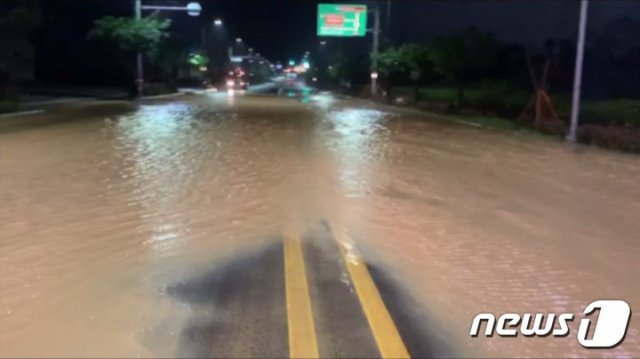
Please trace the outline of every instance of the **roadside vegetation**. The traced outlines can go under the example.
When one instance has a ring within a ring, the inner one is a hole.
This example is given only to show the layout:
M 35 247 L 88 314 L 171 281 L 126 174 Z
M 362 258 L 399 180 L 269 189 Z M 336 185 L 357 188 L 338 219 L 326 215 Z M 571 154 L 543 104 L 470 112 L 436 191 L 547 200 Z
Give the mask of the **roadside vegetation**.
M 31 40 L 32 35 L 39 25 L 41 20 L 39 9 L 35 1 L 3 0 L 0 4 L 0 113 L 16 111 L 19 106 L 20 95 L 16 82 L 24 77 L 28 77 L 33 70 L 34 50 Z
M 470 28 L 458 32 L 436 37 L 422 43 L 386 44 L 376 57 L 382 93 L 375 100 L 397 105 L 410 106 L 433 112 L 462 116 L 467 121 L 498 129 L 513 130 L 525 129 L 564 137 L 569 124 L 575 50 L 573 39 L 549 39 L 538 47 L 502 43 L 489 33 Z M 578 138 L 580 142 L 623 151 L 640 153 L 640 58 L 640 38 L 636 34 L 640 33 L 640 21 L 625 17 L 610 22 L 597 34 L 591 34 L 585 56 L 585 66 Z M 350 56 L 348 51 L 338 49 L 325 57 L 320 67 L 330 69 L 326 74 L 319 74 L 322 84 L 331 87 L 340 86 L 352 95 L 368 96 L 368 67 L 356 56 Z M 538 106 L 539 94 L 544 100 L 544 108 Z
M 154 16 L 146 17 L 138 20 L 129 18 L 106 16 L 95 21 L 93 29 L 87 34 L 87 39 L 97 41 L 110 50 L 113 64 L 121 68 L 123 72 L 135 73 L 135 57 L 137 53 L 142 53 L 150 65 L 145 68 L 150 81 L 145 81 L 142 95 L 149 96 L 175 92 L 177 88 L 175 75 L 177 72 L 175 68 L 185 56 L 182 53 L 183 46 L 171 36 L 168 30 L 172 20 L 159 18 Z M 195 66 L 201 66 L 201 62 L 206 64 L 205 58 L 198 54 L 197 61 L 193 60 L 194 56 L 187 62 Z M 135 83 L 129 83 L 129 91 L 131 96 L 135 95 L 136 87 Z
M 157 12 L 138 20 L 128 17 L 104 16 L 95 20 L 93 26 L 86 34 L 86 43 L 88 47 L 105 55 L 99 58 L 86 58 L 91 62 L 103 62 L 113 76 L 109 83 L 101 87 L 86 81 L 86 77 L 75 82 L 63 78 L 58 80 L 54 89 L 47 85 L 47 80 L 40 82 L 36 75 L 36 51 L 34 45 L 44 36 L 43 32 L 47 22 L 42 19 L 40 8 L 42 4 L 37 0 L 2 0 L 0 4 L 0 113 L 16 112 L 34 96 L 93 96 L 111 98 L 110 96 L 124 96 L 123 91 L 116 88 L 125 88 L 130 96 L 135 95 L 136 87 L 134 79 L 136 53 L 143 53 L 145 80 L 143 94 L 148 96 L 177 92 L 178 77 L 194 79 L 197 84 L 202 84 L 202 68 L 207 66 L 208 60 L 206 53 L 189 51 L 181 39 L 170 32 L 171 20 L 167 19 Z

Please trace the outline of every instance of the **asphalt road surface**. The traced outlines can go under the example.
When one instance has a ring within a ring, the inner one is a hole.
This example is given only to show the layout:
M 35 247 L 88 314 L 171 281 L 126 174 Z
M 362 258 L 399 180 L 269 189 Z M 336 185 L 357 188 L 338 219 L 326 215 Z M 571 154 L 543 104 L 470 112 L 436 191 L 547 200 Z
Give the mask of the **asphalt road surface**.
M 415 327 L 408 326 L 400 328 L 395 325 L 407 319 L 400 303 L 394 298 L 385 303 L 367 265 L 353 253 L 347 255 L 348 250 L 341 250 L 326 221 L 321 221 L 301 234 L 288 234 L 227 263 L 200 277 L 168 288 L 169 295 L 188 304 L 209 306 L 211 311 L 223 311 L 213 320 L 203 322 L 198 316 L 190 318 L 180 336 L 178 357 L 372 357 L 424 357 L 436 354 L 428 346 L 429 338 Z M 402 331 L 412 340 L 406 343 L 401 336 Z M 374 278 L 383 286 L 390 285 L 381 278 Z M 396 288 L 386 295 L 397 297 Z
M 0 356 L 55 357 L 325 357 L 526 356 L 543 357 L 593 356 L 594 352 L 581 347 L 575 337 L 583 308 L 595 299 L 625 299 L 633 309 L 640 307 L 638 234 L 640 230 L 640 159 L 600 149 L 568 145 L 555 139 L 476 128 L 412 110 L 387 107 L 313 91 L 295 82 L 287 86 L 259 88 L 265 93 L 210 93 L 138 102 L 82 102 L 54 105 L 42 114 L 0 119 Z M 480 312 L 577 313 L 569 337 L 469 337 L 472 318 Z M 595 354 L 613 357 L 640 357 L 639 319 L 635 316 L 622 346 Z

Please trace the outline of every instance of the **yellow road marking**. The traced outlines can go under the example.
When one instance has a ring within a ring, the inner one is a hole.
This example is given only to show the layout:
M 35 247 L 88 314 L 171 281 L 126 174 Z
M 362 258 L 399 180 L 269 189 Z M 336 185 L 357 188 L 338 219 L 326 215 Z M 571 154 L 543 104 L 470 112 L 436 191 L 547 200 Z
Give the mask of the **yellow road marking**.
M 335 232 L 336 227 L 330 226 L 334 228 L 334 234 L 340 248 L 340 251 L 348 269 L 357 294 L 370 326 L 374 337 L 383 358 L 410 358 L 408 351 L 399 333 L 369 272 L 365 263 L 347 247 L 347 242 L 338 238 L 339 234 Z
M 284 246 L 285 276 L 288 324 L 289 346 L 289 353 L 291 358 L 318 358 L 319 355 L 310 300 L 303 255 L 301 246 L 300 239 L 297 235 L 289 235 L 285 237 Z

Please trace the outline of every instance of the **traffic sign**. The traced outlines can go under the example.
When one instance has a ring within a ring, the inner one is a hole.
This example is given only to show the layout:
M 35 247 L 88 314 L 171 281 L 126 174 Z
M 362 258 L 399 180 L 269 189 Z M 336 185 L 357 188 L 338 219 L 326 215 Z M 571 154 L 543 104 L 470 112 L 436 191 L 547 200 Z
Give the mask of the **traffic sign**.
M 318 4 L 317 32 L 318 36 L 359 37 L 365 36 L 367 28 L 367 5 L 336 4 Z

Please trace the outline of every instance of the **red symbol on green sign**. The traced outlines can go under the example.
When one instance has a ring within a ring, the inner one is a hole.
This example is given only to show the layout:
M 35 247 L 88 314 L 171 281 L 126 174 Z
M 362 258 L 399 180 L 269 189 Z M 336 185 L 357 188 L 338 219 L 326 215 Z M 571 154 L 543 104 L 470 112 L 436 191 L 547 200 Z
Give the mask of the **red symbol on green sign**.
M 340 26 L 344 25 L 344 16 L 340 14 L 327 14 L 325 17 L 325 24 L 328 26 Z

